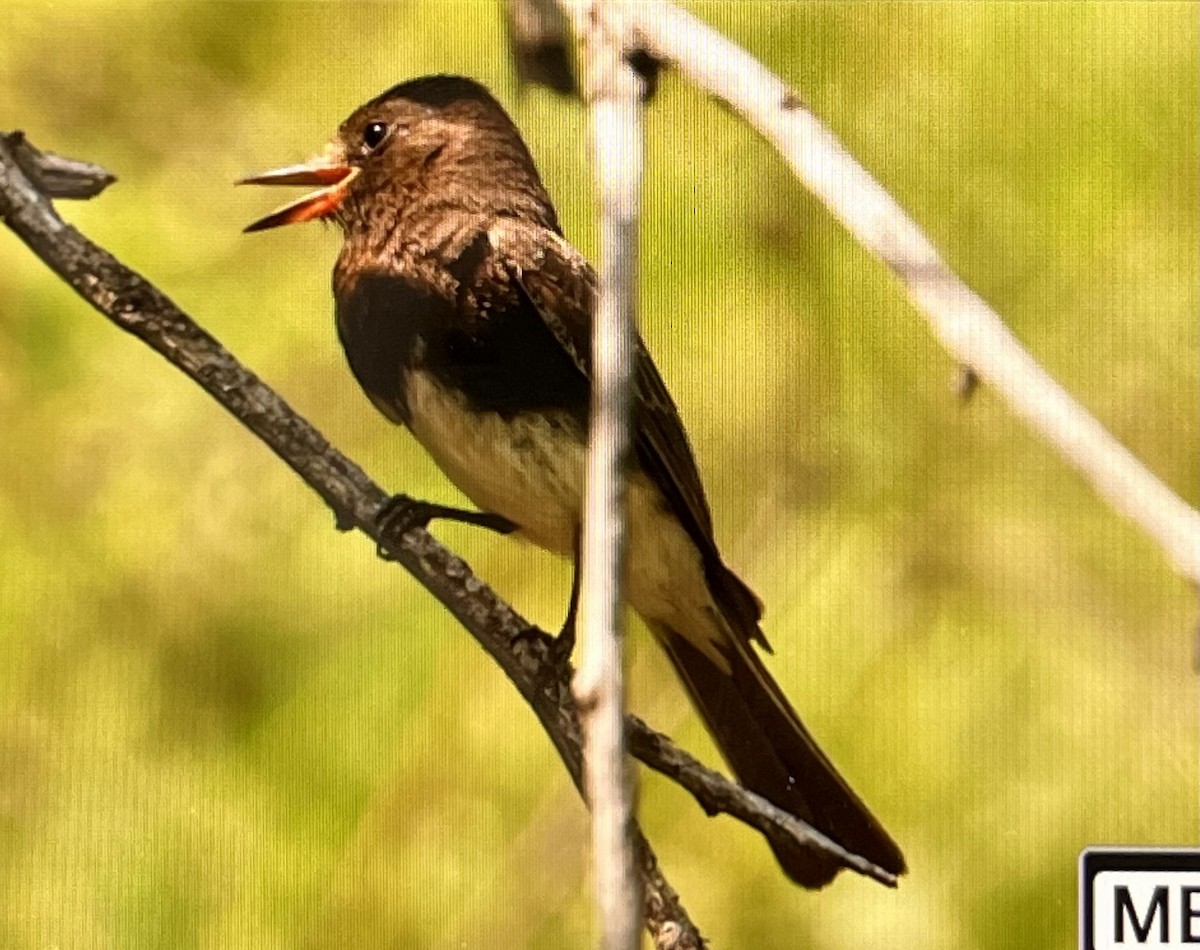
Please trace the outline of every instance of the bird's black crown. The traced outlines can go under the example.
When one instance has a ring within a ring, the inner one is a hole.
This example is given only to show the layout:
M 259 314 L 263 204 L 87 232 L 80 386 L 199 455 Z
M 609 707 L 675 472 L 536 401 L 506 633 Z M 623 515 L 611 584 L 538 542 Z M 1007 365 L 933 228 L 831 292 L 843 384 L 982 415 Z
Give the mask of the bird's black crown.
M 432 75 L 407 81 L 392 87 L 369 102 L 367 106 L 375 106 L 394 99 L 404 99 L 414 103 L 436 108 L 444 107 L 459 101 L 476 101 L 498 106 L 497 101 L 485 87 L 473 79 L 455 75 Z

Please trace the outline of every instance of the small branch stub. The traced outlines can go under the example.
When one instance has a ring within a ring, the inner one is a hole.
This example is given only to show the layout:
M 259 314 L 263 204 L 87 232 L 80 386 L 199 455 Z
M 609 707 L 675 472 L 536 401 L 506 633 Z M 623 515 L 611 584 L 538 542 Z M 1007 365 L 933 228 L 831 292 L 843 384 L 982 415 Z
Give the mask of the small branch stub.
M 36 188 L 42 193 L 52 198 L 67 199 L 88 199 L 96 196 L 117 180 L 114 175 L 99 165 L 68 158 L 49 152 L 42 152 L 29 142 L 20 130 L 3 135 L 4 142 L 17 165 Z

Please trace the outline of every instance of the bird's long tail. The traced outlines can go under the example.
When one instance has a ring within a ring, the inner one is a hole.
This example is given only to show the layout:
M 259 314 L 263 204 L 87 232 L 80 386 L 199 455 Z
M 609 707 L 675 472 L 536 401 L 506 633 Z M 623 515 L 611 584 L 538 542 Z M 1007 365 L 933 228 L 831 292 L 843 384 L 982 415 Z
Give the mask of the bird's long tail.
M 660 624 L 653 624 L 654 629 L 727 762 L 744 785 L 786 811 L 806 821 L 850 851 L 897 875 L 906 869 L 901 850 L 837 771 L 813 739 L 749 643 L 739 643 L 730 650 L 728 673 L 708 655 L 695 647 L 685 636 Z M 807 888 L 819 888 L 833 880 L 840 864 L 813 851 L 771 843 L 778 860 L 790 879 Z

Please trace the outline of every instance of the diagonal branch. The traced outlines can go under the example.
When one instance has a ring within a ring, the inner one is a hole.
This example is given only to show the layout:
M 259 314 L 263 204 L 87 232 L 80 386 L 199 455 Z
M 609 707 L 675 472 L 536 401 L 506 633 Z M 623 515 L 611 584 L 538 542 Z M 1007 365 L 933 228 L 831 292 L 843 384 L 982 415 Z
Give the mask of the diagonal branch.
M 688 790 L 709 815 L 727 814 L 757 829 L 770 839 L 782 842 L 798 842 L 814 850 L 836 856 L 843 866 L 894 888 L 898 883 L 897 876 L 846 850 L 822 833 L 759 795 L 746 789 L 703 765 L 665 736 L 652 729 L 636 716 L 630 715 L 626 717 L 627 738 L 631 753 L 648 766 Z
M 738 45 L 666 0 L 643 2 L 613 0 L 648 52 L 675 65 L 690 82 L 729 104 L 778 150 L 795 174 L 866 247 L 886 263 L 905 284 L 913 302 L 932 325 L 943 345 L 969 370 L 997 390 L 1023 418 L 1089 481 L 1098 494 L 1155 540 L 1178 572 L 1200 586 L 1200 515 L 1169 489 L 1062 388 L 1026 351 L 992 308 L 953 273 L 932 243 L 887 191 L 864 169 L 786 83 Z

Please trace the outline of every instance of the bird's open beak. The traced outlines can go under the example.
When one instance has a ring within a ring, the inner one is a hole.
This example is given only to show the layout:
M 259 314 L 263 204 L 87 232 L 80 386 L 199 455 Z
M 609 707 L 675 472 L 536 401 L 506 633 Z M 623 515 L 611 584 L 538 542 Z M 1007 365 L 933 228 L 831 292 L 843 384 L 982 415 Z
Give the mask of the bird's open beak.
M 284 206 L 247 226 L 245 232 L 259 231 L 287 224 L 303 222 L 330 215 L 339 207 L 346 196 L 349 185 L 359 173 L 360 169 L 342 162 L 332 161 L 323 156 L 305 163 L 268 171 L 241 179 L 237 184 L 288 185 L 318 185 L 322 187 Z

